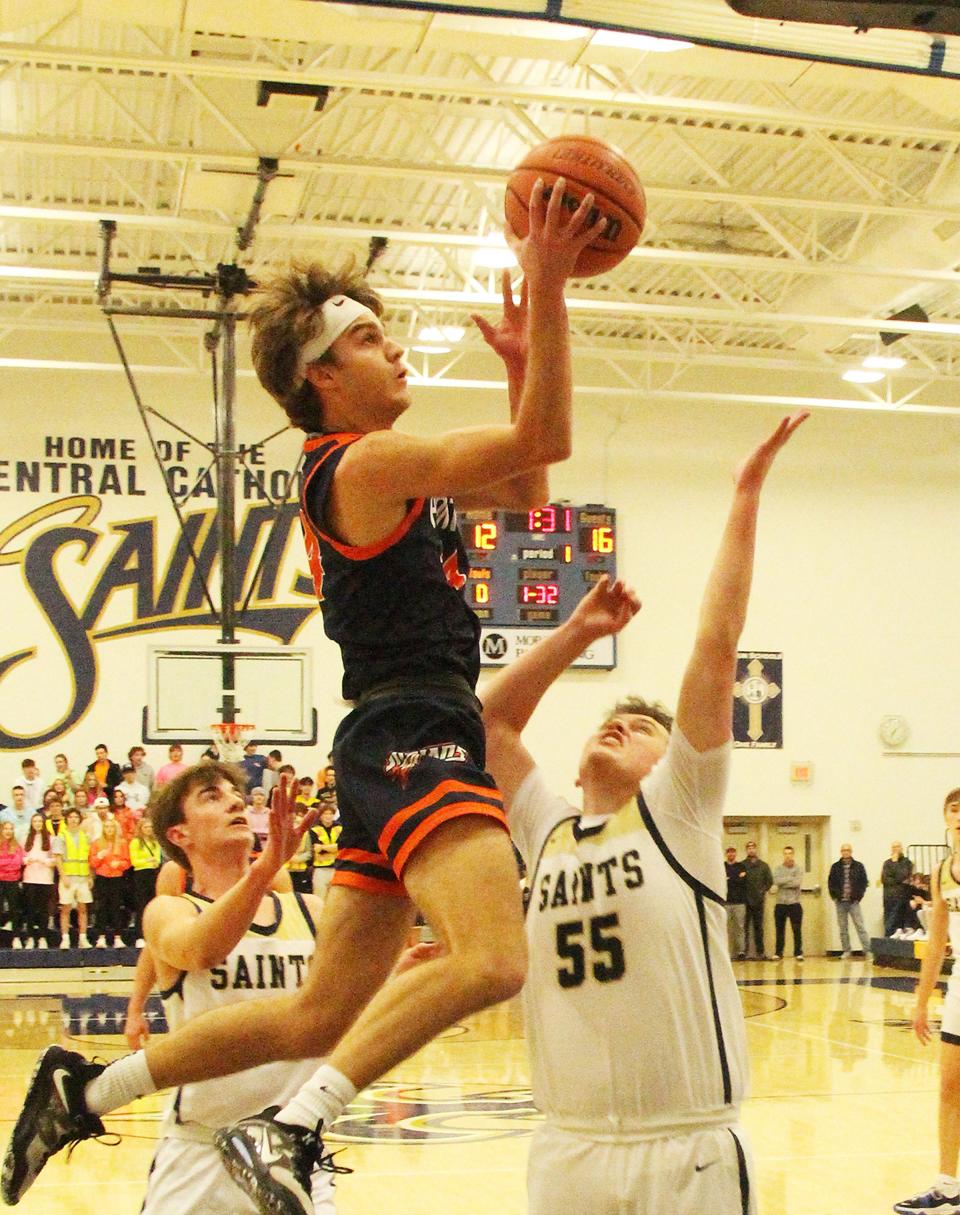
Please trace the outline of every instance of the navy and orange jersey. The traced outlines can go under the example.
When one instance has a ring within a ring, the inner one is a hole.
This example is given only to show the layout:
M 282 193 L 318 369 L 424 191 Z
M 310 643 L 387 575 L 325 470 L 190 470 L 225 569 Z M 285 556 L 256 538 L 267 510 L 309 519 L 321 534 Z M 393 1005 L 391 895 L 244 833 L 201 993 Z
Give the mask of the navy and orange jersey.
M 469 569 L 451 498 L 410 499 L 403 521 L 378 543 L 362 547 L 346 545 L 328 533 L 324 507 L 341 457 L 360 434 L 311 435 L 305 442 L 301 515 L 310 566 L 323 615 L 324 631 L 342 649 L 344 699 L 355 700 L 370 687 L 396 678 L 454 674 L 463 677 L 474 687 L 479 673 L 479 622 L 461 594 Z

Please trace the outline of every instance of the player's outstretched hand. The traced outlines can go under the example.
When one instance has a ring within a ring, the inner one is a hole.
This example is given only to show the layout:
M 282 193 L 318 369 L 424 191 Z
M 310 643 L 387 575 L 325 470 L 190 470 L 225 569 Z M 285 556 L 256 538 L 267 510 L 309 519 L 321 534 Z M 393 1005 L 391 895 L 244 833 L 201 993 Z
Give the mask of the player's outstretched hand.
M 262 851 L 255 863 L 272 873 L 276 872 L 297 852 L 302 838 L 317 822 L 319 815 L 317 809 L 309 810 L 299 822 L 297 816 L 300 806 L 296 801 L 296 782 L 284 776 L 274 790 L 269 813 L 268 834 Z
M 633 588 L 620 579 L 611 583 L 608 575 L 604 574 L 578 604 L 571 616 L 571 623 L 592 639 L 618 634 L 641 608 L 641 602 Z
M 734 473 L 735 486 L 739 491 L 759 493 L 768 472 L 777 454 L 793 434 L 809 416 L 809 411 L 798 411 L 782 419 L 773 433 L 744 459 Z
M 919 1041 L 924 1045 L 930 1044 L 931 1036 L 928 1021 L 928 1015 L 927 1006 L 924 1002 L 923 1006 L 918 1004 L 914 1011 L 912 1019 L 912 1027 Z
M 403 950 L 392 972 L 392 976 L 396 977 L 428 961 L 434 960 L 445 955 L 447 951 L 441 942 L 436 941 L 432 942 L 422 942 Z
M 150 1037 L 149 1023 L 142 1011 L 133 1015 L 128 1014 L 125 1021 L 123 1033 L 128 1046 L 131 1051 L 135 1051 L 145 1047 Z
M 562 206 L 566 179 L 558 178 L 549 188 L 538 178 L 530 195 L 528 235 L 518 244 L 516 252 L 525 276 L 549 277 L 564 281 L 571 275 L 579 253 L 604 233 L 607 221 L 595 206 L 595 195 L 588 193 L 574 212 L 569 214 Z M 598 217 L 591 221 L 592 214 Z
M 495 327 L 481 314 L 472 314 L 472 318 L 487 343 L 501 358 L 507 366 L 521 369 L 525 368 L 528 344 L 527 326 L 528 306 L 527 280 L 523 278 L 519 304 L 514 300 L 510 271 L 505 269 L 502 276 L 503 316 Z

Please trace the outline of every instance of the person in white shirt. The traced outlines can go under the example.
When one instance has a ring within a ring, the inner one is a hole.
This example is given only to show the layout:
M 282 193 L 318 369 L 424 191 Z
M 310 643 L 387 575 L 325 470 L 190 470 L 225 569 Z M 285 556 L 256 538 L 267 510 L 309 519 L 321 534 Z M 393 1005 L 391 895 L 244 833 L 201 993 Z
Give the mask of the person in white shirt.
M 83 784 L 83 774 L 75 773 L 70 767 L 68 757 L 63 753 L 58 753 L 54 758 L 56 778 L 62 781 L 71 794 Z M 51 784 L 56 786 L 56 779 Z
M 153 769 L 146 761 L 144 748 L 140 746 L 132 746 L 128 752 L 128 761 L 134 768 L 136 782 L 145 786 L 151 792 L 155 781 L 155 774 Z
M 30 822 L 33 811 L 27 807 L 25 793 L 22 785 L 15 785 L 11 791 L 11 804 L 0 809 L 0 822 L 8 821 L 13 823 L 15 837 L 22 846 L 30 826 Z
M 151 794 L 149 788 L 137 781 L 137 774 L 132 764 L 127 764 L 122 767 L 123 779 L 118 788 L 124 793 L 126 806 L 134 810 L 145 811 Z
M 733 505 L 705 593 L 694 648 L 683 679 L 675 722 L 661 705 L 630 698 L 620 703 L 587 741 L 578 764 L 582 809 L 555 795 L 522 741 L 522 732 L 548 688 L 590 644 L 625 627 L 641 604 L 625 583 L 599 580 L 568 620 L 496 676 L 483 690 L 488 767 L 503 793 L 511 832 L 527 866 L 531 893 L 526 922 L 530 961 L 524 995 L 535 1102 L 546 1118 L 531 1144 L 528 1172 L 529 1215 L 551 1215 L 574 1204 L 578 1215 L 642 1215 L 669 1210 L 672 1215 L 751 1215 L 756 1209 L 751 1157 L 738 1116 L 748 1077 L 743 1013 L 727 947 L 722 811 L 731 751 L 732 698 L 738 641 L 745 619 L 751 581 L 760 490 L 775 456 L 807 414 L 786 419 L 737 469 Z
M 30 811 L 42 809 L 45 787 L 35 760 L 29 758 L 22 760 L 22 785 L 24 792 L 26 809 Z

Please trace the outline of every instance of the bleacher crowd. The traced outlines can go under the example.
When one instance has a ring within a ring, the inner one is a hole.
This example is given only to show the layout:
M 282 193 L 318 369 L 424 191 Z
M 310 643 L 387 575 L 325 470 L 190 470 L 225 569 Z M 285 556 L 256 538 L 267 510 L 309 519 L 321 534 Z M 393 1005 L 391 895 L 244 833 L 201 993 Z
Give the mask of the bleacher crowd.
M 0 948 L 81 947 L 142 946 L 142 911 L 154 895 L 157 873 L 165 857 L 147 812 L 151 793 L 188 767 L 181 745 L 170 745 L 167 761 L 154 772 L 141 745 L 131 747 L 123 764 L 114 761 L 106 744 L 97 744 L 92 762 L 76 769 L 63 752 L 54 757 L 54 771 L 45 778 L 33 758 L 24 759 L 6 805 L 0 800 Z M 260 849 L 268 831 L 270 800 L 281 779 L 296 781 L 301 812 L 319 806 L 320 820 L 302 839 L 300 848 L 288 864 L 294 889 L 323 894 L 332 876 L 340 832 L 335 773 L 330 762 L 314 776 L 299 775 L 277 749 L 263 755 L 250 740 L 239 763 L 245 783 L 253 853 Z M 213 744 L 197 760 L 220 758 Z

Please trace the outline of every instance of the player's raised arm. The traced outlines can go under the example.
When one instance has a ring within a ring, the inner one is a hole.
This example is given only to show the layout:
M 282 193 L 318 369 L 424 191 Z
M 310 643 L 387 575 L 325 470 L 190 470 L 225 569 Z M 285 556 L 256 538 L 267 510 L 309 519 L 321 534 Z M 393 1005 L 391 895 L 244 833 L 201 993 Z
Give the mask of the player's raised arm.
M 270 813 L 270 828 L 263 850 L 229 889 L 198 914 L 195 907 L 177 897 L 158 896 L 146 908 L 144 919 L 144 936 L 156 962 L 173 969 L 190 971 L 207 969 L 227 955 L 247 932 L 265 894 L 272 888 L 277 872 L 299 847 L 302 831 L 295 821 L 295 790 L 292 783 L 283 781 L 275 792 Z M 232 804 L 238 820 L 246 821 L 242 797 L 238 791 L 227 789 L 225 781 L 220 781 L 190 793 L 186 797 L 201 798 L 207 795 Z M 315 814 L 311 811 L 303 820 L 308 831 L 315 820 Z
M 539 466 L 568 459 L 571 446 L 572 383 L 568 321 L 563 289 L 581 251 L 602 232 L 605 220 L 589 223 L 594 197 L 588 194 L 579 208 L 568 218 L 561 207 L 562 185 L 559 181 L 546 202 L 542 182 L 532 191 L 530 207 L 530 231 L 518 248 L 528 293 L 528 346 L 525 372 L 515 419 L 510 425 L 451 430 L 432 438 L 413 438 L 382 428 L 367 434 L 344 455 L 338 471 L 336 496 L 353 501 L 375 493 L 381 502 L 402 502 L 413 497 L 460 496 Z M 322 368 L 313 373 L 320 377 L 329 373 Z
M 620 579 L 612 584 L 605 574 L 583 598 L 569 619 L 496 675 L 482 690 L 483 718 L 487 740 L 487 765 L 509 806 L 516 791 L 534 764 L 521 741 L 521 734 L 546 691 L 589 645 L 602 637 L 619 633 L 640 609 L 640 602 L 634 590 Z
M 725 529 L 703 598 L 693 653 L 686 669 L 676 715 L 677 725 L 696 750 L 705 751 L 727 742 L 731 732 L 731 704 L 738 643 L 745 622 L 752 579 L 760 492 L 776 455 L 809 414 L 801 411 L 783 419 L 770 437 L 749 454 L 736 470 L 734 494 Z
M 515 300 L 509 270 L 504 270 L 502 278 L 503 310 L 501 318 L 495 326 L 481 314 L 471 314 L 487 345 L 503 360 L 507 378 L 511 422 L 515 422 L 525 384 L 528 349 L 528 283 L 525 278 L 521 284 L 519 301 Z M 544 464 L 459 497 L 458 506 L 469 508 L 529 510 L 549 502 L 548 465 Z

